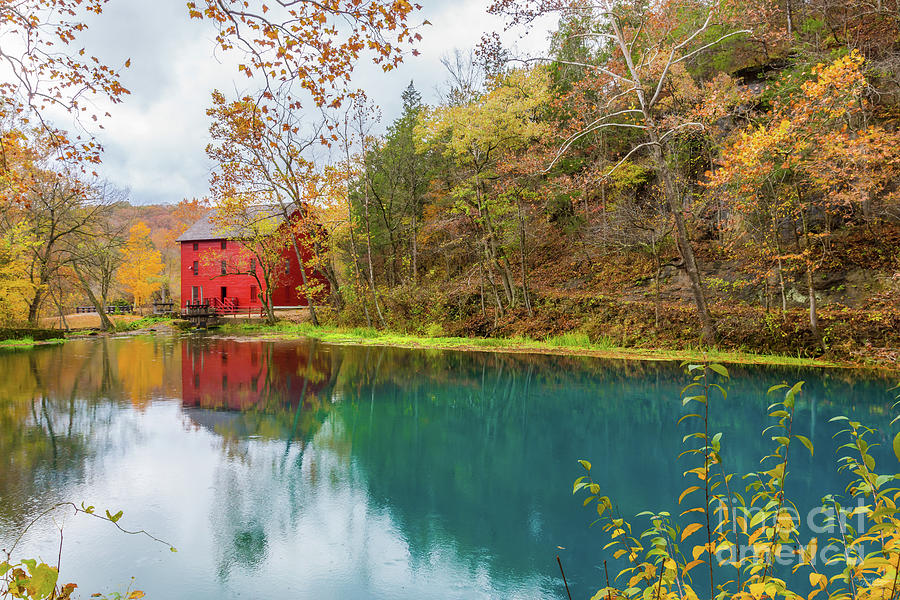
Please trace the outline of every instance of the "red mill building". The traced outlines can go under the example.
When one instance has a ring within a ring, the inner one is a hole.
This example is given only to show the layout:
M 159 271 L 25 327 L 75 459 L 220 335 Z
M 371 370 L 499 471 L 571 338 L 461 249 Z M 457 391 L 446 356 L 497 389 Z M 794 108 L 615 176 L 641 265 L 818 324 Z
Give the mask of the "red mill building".
M 185 308 L 187 304 L 207 304 L 221 312 L 233 312 L 263 309 L 263 302 L 260 298 L 260 285 L 249 270 L 259 269 L 253 256 L 241 242 L 238 236 L 230 231 L 226 233 L 221 226 L 211 220 L 214 213 L 210 211 L 186 230 L 177 240 L 181 245 L 181 309 Z M 285 267 L 277 287 L 272 291 L 272 305 L 277 308 L 303 307 L 308 305 L 306 297 L 298 291 L 302 278 L 297 258 L 292 245 L 288 245 L 283 252 Z M 312 257 L 312 251 L 298 240 L 304 263 Z M 307 278 L 325 281 L 320 274 L 311 272 L 307 266 Z M 274 215 L 266 218 L 284 220 L 281 216 Z M 242 265 L 236 270 L 235 265 Z

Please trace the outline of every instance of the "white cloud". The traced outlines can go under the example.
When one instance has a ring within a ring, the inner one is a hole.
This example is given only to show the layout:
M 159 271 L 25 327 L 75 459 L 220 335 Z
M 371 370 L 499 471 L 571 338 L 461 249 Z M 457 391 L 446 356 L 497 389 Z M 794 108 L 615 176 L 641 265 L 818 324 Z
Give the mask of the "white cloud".
M 205 155 L 209 123 L 205 113 L 212 89 L 219 88 L 226 92 L 243 91 L 249 81 L 237 72 L 238 56 L 216 53 L 212 29 L 208 23 L 189 20 L 183 0 L 122 0 L 109 4 L 104 14 L 94 19 L 84 45 L 108 64 L 121 65 L 130 57 L 132 67 L 126 70 L 122 82 L 133 92 L 120 104 L 107 109 L 112 115 L 99 136 L 106 150 L 101 174 L 118 186 L 130 188 L 135 203 L 174 203 L 185 197 L 203 196 L 207 193 L 210 164 Z M 412 79 L 426 102 L 433 103 L 437 100 L 436 88 L 447 78 L 439 59 L 457 48 L 465 51 L 475 46 L 486 31 L 502 31 L 502 20 L 486 14 L 484 0 L 464 0 L 457 2 L 430 2 L 413 20 L 429 19 L 432 25 L 421 28 L 420 56 L 408 56 L 398 69 L 385 74 L 378 66 L 365 62 L 358 65 L 353 84 L 366 90 L 370 98 L 383 108 L 382 128 L 400 114 L 400 94 Z M 546 46 L 546 32 L 554 22 L 548 19 L 538 24 L 527 38 L 521 39 L 514 32 L 503 33 L 504 42 L 522 52 L 535 52 Z

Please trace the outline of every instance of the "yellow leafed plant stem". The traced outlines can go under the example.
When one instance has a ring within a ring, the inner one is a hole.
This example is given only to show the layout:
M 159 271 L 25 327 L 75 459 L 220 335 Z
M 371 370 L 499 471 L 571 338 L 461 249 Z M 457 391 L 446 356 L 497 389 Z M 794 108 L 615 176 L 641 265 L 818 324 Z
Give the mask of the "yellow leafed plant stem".
M 694 465 L 683 474 L 688 485 L 674 502 L 675 512 L 641 512 L 636 517 L 650 522 L 643 532 L 613 509 L 614 504 L 592 477 L 590 461 L 579 461 L 586 473 L 574 482 L 573 493 L 588 492 L 583 505 L 593 507 L 608 540 L 603 549 L 617 559 L 626 559 L 628 564 L 592 597 L 596 600 L 627 598 L 665 599 L 726 599 L 827 598 L 831 600 L 895 600 L 900 594 L 900 520 L 897 507 L 900 490 L 894 483 L 900 474 L 880 472 L 872 455 L 874 430 L 841 415 L 830 420 L 844 426 L 835 437 L 839 442 L 836 470 L 851 475 L 851 482 L 839 493 L 823 493 L 823 505 L 811 508 L 823 515 L 827 540 L 801 535 L 798 507 L 785 492 L 785 481 L 790 478 L 789 451 L 814 453 L 813 443 L 794 429 L 795 401 L 802 392 L 803 383 L 775 385 L 767 392 L 779 398 L 767 408 L 772 424 L 762 432 L 772 443 L 771 453 L 761 459 L 759 470 L 741 478 L 725 469 L 722 458 L 722 434 L 710 432 L 710 403 L 727 397 L 728 370 L 720 364 L 685 364 L 690 381 L 682 391 L 682 403 L 689 412 L 678 420 L 696 425 L 683 439 L 686 449 L 680 454 L 693 459 Z M 792 576 L 788 582 L 776 575 L 776 564 L 790 564 Z M 900 462 L 900 433 L 894 439 L 893 452 Z M 857 528 L 851 526 L 851 517 L 866 517 Z M 803 581 L 804 591 L 791 589 Z

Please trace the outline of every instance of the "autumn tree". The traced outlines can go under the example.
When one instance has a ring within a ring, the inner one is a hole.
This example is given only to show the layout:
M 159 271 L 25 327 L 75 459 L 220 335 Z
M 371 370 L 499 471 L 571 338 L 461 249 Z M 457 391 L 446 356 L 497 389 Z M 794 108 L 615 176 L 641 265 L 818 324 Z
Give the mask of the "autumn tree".
M 49 170 L 38 170 L 33 173 L 30 192 L 24 202 L 0 214 L 0 229 L 9 230 L 17 223 L 25 222 L 31 234 L 38 243 L 32 247 L 28 263 L 29 279 L 32 283 L 33 293 L 29 299 L 28 321 L 33 324 L 37 323 L 42 305 L 47 298 L 51 282 L 55 280 L 59 271 L 71 261 L 69 242 L 79 236 L 89 235 L 93 223 L 101 218 L 107 207 L 101 202 L 94 203 L 85 201 L 91 187 L 80 181 L 73 175 L 60 174 Z
M 63 241 L 67 256 L 69 274 L 77 287 L 89 300 L 100 318 L 102 331 L 113 329 L 113 324 L 106 313 L 109 296 L 116 279 L 116 273 L 126 259 L 124 249 L 128 240 L 125 224 L 116 222 L 112 217 L 110 208 L 127 197 L 125 191 L 114 188 L 109 182 L 91 187 L 86 198 L 87 202 L 104 207 L 102 211 L 96 211 L 90 222 Z
M 348 85 L 356 64 L 367 54 L 387 72 L 402 62 L 404 48 L 422 38 L 409 21 L 412 14 L 421 7 L 406 0 L 332 0 L 325 2 L 310 0 L 201 0 L 188 2 L 190 17 L 212 22 L 217 28 L 216 43 L 222 50 L 240 52 L 245 58 L 238 68 L 249 77 L 257 76 L 265 81 L 261 100 L 284 98 L 290 110 L 299 108 L 304 93 L 310 96 L 315 106 L 336 108 L 346 98 Z
M 444 156 L 453 159 L 460 168 L 451 192 L 453 210 L 469 219 L 474 232 L 481 280 L 490 284 L 499 315 L 504 312 L 504 307 L 515 307 L 519 296 L 507 250 L 513 239 L 510 234 L 517 229 L 516 205 L 511 195 L 499 193 L 491 185 L 498 162 L 504 154 L 525 148 L 546 133 L 549 124 L 539 118 L 549 99 L 549 75 L 543 67 L 512 71 L 494 82 L 489 90 L 466 104 L 439 107 L 423 117 L 420 136 L 441 148 Z
M 118 271 L 117 281 L 133 296 L 135 307 L 143 307 L 149 299 L 153 291 L 159 288 L 159 281 L 163 268 L 160 252 L 154 248 L 150 239 L 150 229 L 144 222 L 139 221 L 130 228 L 127 243 L 121 251 L 125 259 Z
M 28 315 L 29 299 L 33 297 L 35 287 L 29 275 L 28 267 L 32 253 L 39 243 L 29 229 L 27 223 L 19 223 L 0 233 L 0 324 L 7 326 L 26 321 Z
M 59 281 L 60 271 L 66 263 L 61 241 L 82 228 L 91 219 L 92 209 L 81 205 L 78 199 L 80 184 L 65 182 L 100 162 L 102 148 L 89 129 L 108 115 L 96 110 L 97 99 L 117 104 L 130 92 L 120 84 L 120 71 L 105 64 L 77 44 L 87 28 L 86 19 L 102 12 L 106 0 L 1 0 L 0 5 L 0 59 L 9 75 L 0 84 L 0 212 L 6 222 L 11 217 L 25 218 L 33 236 L 41 242 L 30 250 L 29 278 L 31 282 L 28 321 L 35 323 L 44 300 L 51 294 L 51 282 Z M 51 122 L 50 115 L 66 115 L 70 120 L 71 132 Z
M 230 102 L 219 92 L 213 92 L 213 106 L 207 112 L 213 120 L 210 130 L 213 141 L 207 148 L 207 154 L 218 164 L 210 182 L 214 201 L 220 206 L 242 200 L 257 202 L 262 197 L 278 208 L 284 221 L 290 220 L 298 212 L 309 228 L 305 233 L 295 228 L 289 229 L 291 245 L 299 264 L 304 287 L 309 286 L 307 270 L 301 249 L 304 242 L 310 242 L 315 253 L 320 271 L 329 283 L 333 305 L 340 307 L 343 302 L 340 292 L 340 283 L 329 261 L 325 260 L 327 247 L 316 226 L 310 206 L 318 201 L 325 187 L 322 172 L 313 160 L 304 155 L 320 143 L 323 124 L 319 123 L 312 131 L 306 131 L 301 117 L 284 104 L 260 107 L 249 96 Z M 312 322 L 318 324 L 314 303 L 310 300 L 309 309 Z M 304 233 L 305 239 L 296 234 Z
M 93 100 L 104 99 L 115 104 L 130 92 L 120 84 L 120 71 L 106 65 L 78 46 L 79 37 L 87 30 L 86 18 L 101 13 L 107 0 L 1 0 L 0 5 L 0 60 L 10 74 L 0 84 L 0 116 L 17 116 L 26 127 L 36 126 L 41 130 L 49 149 L 60 159 L 68 162 L 99 163 L 101 147 L 87 128 L 87 122 L 94 123 L 106 116 L 97 113 Z M 48 115 L 51 110 L 67 114 L 73 121 L 76 131 L 74 135 L 52 124 Z M 10 171 L 9 154 L 17 150 L 6 137 L 0 136 L 0 170 Z
M 804 275 L 809 307 L 810 330 L 821 341 L 814 274 L 830 246 L 831 217 L 842 212 L 859 211 L 866 219 L 873 208 L 873 197 L 889 201 L 897 195 L 890 190 L 900 159 L 897 135 L 867 120 L 863 92 L 866 82 L 861 54 L 853 52 L 828 64 L 820 64 L 813 68 L 808 79 L 777 96 L 773 108 L 762 116 L 760 123 L 742 131 L 724 153 L 720 168 L 711 176 L 710 185 L 730 195 L 735 206 L 748 221 L 761 221 L 762 242 L 777 270 L 784 296 L 782 262 L 793 263 Z M 783 241 L 785 227 L 792 231 Z

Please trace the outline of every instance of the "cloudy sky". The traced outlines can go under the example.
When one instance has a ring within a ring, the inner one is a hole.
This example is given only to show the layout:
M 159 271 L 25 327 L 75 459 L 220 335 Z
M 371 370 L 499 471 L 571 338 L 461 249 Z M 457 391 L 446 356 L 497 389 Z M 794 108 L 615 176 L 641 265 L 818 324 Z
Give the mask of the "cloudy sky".
M 103 14 L 93 20 L 82 44 L 110 66 L 120 66 L 130 57 L 132 66 L 124 71 L 123 84 L 132 91 L 122 104 L 107 109 L 112 115 L 98 135 L 105 148 L 102 175 L 119 187 L 130 189 L 133 204 L 174 203 L 182 199 L 206 195 L 211 165 L 204 154 L 209 123 L 205 113 L 213 88 L 229 93 L 250 91 L 246 77 L 237 73 L 238 56 L 216 52 L 210 24 L 188 19 L 184 0 L 111 0 Z M 358 64 L 353 84 L 363 89 L 382 109 L 382 128 L 400 113 L 400 93 L 412 79 L 428 104 L 437 101 L 437 89 L 447 78 L 439 59 L 457 48 L 466 51 L 475 46 L 485 31 L 502 31 L 503 22 L 485 13 L 488 0 L 419 0 L 425 6 L 412 22 L 428 20 L 433 24 L 423 28 L 418 57 L 409 56 L 400 68 L 387 74 L 367 62 Z M 504 42 L 521 53 L 539 53 L 546 45 L 547 31 L 552 24 L 548 19 L 523 37 L 520 31 L 503 33 Z

